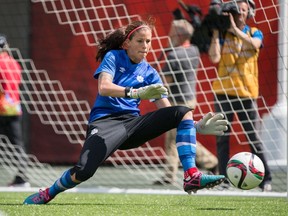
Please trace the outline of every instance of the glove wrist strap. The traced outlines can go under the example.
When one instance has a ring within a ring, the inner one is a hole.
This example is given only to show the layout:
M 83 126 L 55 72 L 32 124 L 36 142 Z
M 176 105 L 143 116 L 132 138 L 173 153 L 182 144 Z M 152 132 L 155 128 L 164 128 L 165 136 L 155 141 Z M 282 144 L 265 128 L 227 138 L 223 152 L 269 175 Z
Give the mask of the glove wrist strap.
M 131 93 L 132 87 L 125 87 L 125 98 L 131 98 Z

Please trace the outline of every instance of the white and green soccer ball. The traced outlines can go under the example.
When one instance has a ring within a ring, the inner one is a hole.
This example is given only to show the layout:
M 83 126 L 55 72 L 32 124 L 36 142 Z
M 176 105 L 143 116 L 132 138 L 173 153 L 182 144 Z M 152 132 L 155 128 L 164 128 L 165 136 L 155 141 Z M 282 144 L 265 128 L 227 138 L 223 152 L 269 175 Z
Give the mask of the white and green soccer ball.
M 265 173 L 265 169 L 263 163 L 259 157 L 249 152 L 240 152 L 231 157 L 228 163 L 226 168 L 227 174 L 227 176 L 231 184 L 235 187 L 244 190 L 249 190 L 254 188 L 258 186 L 263 181 Z

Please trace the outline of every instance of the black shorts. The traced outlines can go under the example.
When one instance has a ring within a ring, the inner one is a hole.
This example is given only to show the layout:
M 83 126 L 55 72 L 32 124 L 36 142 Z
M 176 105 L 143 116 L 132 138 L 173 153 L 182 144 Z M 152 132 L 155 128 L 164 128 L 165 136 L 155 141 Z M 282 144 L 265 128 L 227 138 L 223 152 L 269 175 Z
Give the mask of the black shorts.
M 116 115 L 112 115 L 96 120 L 88 125 L 85 143 L 84 143 L 79 160 L 77 165 L 72 173 L 77 172 L 76 175 L 77 179 L 82 181 L 87 179 L 89 174 L 90 178 L 100 165 L 111 155 L 118 149 L 129 149 L 138 147 L 150 140 L 159 136 L 167 131 L 177 127 L 186 113 L 192 110 L 190 108 L 183 106 L 173 106 L 171 107 L 163 108 L 146 114 L 141 116 L 137 116 L 129 114 Z

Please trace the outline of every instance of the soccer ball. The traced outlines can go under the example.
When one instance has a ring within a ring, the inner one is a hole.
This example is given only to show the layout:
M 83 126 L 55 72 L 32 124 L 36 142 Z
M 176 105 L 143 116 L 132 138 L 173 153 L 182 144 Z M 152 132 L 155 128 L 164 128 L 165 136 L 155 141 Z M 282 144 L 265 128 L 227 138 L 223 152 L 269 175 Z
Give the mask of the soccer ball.
M 232 157 L 229 160 L 226 168 L 227 176 L 231 184 L 235 187 L 243 190 L 247 190 L 252 189 L 258 186 L 263 180 L 265 172 L 265 169 L 263 163 L 259 157 L 249 152 L 241 152 L 236 154 Z

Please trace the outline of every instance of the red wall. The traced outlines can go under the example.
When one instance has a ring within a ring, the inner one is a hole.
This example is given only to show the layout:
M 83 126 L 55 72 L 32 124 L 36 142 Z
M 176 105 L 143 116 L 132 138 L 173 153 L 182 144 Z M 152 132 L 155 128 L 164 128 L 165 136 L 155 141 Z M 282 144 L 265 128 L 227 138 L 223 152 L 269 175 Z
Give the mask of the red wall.
M 32 13 L 31 42 L 31 56 L 37 69 L 42 69 L 46 70 L 52 80 L 60 80 L 65 90 L 73 90 L 79 100 L 87 100 L 92 106 L 97 89 L 97 82 L 93 78 L 93 73 L 98 66 L 94 59 L 96 51 L 95 47 L 88 47 L 83 36 L 77 36 L 73 35 L 69 25 L 59 25 L 57 20 L 55 14 L 46 14 L 43 10 L 42 4 L 38 3 L 33 3 L 31 13 Z M 29 148 L 30 152 L 36 155 L 40 161 L 54 163 L 72 163 L 76 161 L 81 147 L 80 145 L 71 145 L 64 135 L 56 135 L 51 126 L 41 124 L 37 116 L 31 114 L 31 138 Z M 264 23 L 257 25 L 263 32 L 265 36 L 264 47 L 261 52 L 259 61 L 260 75 L 260 94 L 264 96 L 269 106 L 273 105 L 276 101 L 277 71 L 277 42 L 277 34 L 270 34 L 270 28 L 277 30 L 277 22 L 271 23 Z M 166 0 L 119 0 L 114 3 L 125 3 L 129 14 L 133 15 L 138 14 L 144 18 L 152 14 L 156 19 L 156 27 L 159 36 L 166 36 L 169 29 L 169 24 L 173 17 L 171 12 L 178 6 L 177 1 Z M 215 154 L 215 138 L 212 136 L 198 136 L 199 140 Z M 235 145 L 239 144 L 235 137 L 230 140 L 233 145 L 231 154 L 240 150 L 248 150 L 247 146 Z M 145 102 L 141 105 L 143 113 L 153 110 L 154 106 L 147 102 Z M 202 8 L 206 14 L 210 0 L 201 0 L 198 5 Z M 162 136 L 150 142 L 154 146 L 163 146 L 164 137 Z M 204 80 L 206 77 L 213 78 L 216 74 L 206 74 L 203 72 L 199 74 L 199 80 Z M 211 66 L 205 55 L 202 56 L 205 67 Z M 258 20 L 263 20 L 264 15 L 260 11 L 257 15 Z M 203 95 L 199 93 L 198 102 L 205 101 Z M 213 101 L 213 94 L 206 95 L 209 101 Z M 208 107 L 204 106 L 200 108 L 205 112 L 209 111 Z M 203 87 L 209 90 L 209 81 Z M 195 4 L 195 1 L 184 1 L 187 3 Z M 195 115 L 199 114 L 199 109 L 195 109 Z M 245 141 L 245 136 L 240 138 Z M 262 107 L 262 102 L 258 104 Z M 236 131 L 241 128 L 236 127 Z

